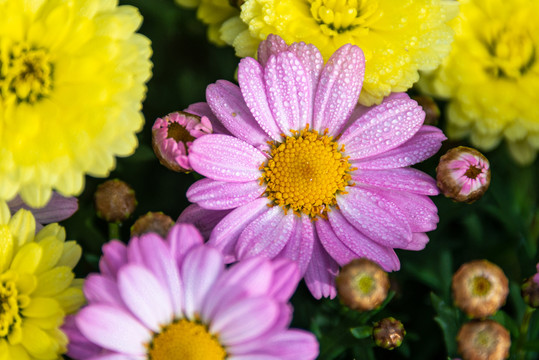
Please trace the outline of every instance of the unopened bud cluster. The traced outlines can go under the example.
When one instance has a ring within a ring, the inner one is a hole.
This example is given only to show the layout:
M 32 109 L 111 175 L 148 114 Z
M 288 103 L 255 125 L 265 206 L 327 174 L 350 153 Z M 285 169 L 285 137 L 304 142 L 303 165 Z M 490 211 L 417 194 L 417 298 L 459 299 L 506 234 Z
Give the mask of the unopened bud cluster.
M 109 180 L 99 185 L 94 195 L 94 200 L 97 216 L 111 223 L 122 222 L 128 219 L 135 210 L 137 203 L 134 190 L 126 183 L 118 179 L 112 179 L 114 180 Z

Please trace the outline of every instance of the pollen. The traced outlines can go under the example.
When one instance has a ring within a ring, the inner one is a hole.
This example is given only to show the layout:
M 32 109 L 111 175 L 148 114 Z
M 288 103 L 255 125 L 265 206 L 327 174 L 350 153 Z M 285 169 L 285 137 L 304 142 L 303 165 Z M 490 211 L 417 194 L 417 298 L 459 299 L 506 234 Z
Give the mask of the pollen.
M 149 360 L 196 360 L 200 359 L 211 360 L 224 360 L 226 357 L 226 352 L 215 336 L 209 333 L 205 325 L 183 319 L 166 326 L 162 332 L 158 333 L 154 338 L 149 350 Z
M 322 135 L 308 126 L 300 131 L 293 130 L 291 136 L 286 136 L 282 142 L 271 143 L 270 159 L 260 167 L 264 174 L 260 179 L 261 185 L 266 184 L 265 195 L 276 205 L 282 206 L 285 212 L 291 210 L 299 216 L 302 212 L 314 219 L 318 217 L 327 218 L 327 212 L 337 205 L 336 198 L 337 194 L 346 194 L 346 186 L 352 186 L 350 172 L 354 170 L 348 161 L 349 157 L 344 156 L 344 145 L 339 145 L 332 137 L 327 135 L 327 129 Z

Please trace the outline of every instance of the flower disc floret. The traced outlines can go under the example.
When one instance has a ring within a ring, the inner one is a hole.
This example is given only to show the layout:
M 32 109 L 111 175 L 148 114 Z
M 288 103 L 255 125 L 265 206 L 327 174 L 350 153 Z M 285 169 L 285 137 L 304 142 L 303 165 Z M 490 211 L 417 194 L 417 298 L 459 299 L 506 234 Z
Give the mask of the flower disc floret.
M 136 132 L 141 129 L 143 122 L 141 104 L 146 92 L 145 82 L 151 77 L 150 40 L 135 32 L 142 22 L 142 18 L 136 8 L 129 6 L 118 6 L 116 1 L 100 1 L 96 0 L 74 1 L 48 0 L 34 2 L 30 7 L 25 0 L 0 1 L 0 13 L 5 21 L 0 22 L 0 199 L 9 201 L 18 193 L 29 206 L 42 207 L 49 201 L 53 189 L 66 196 L 77 195 L 83 190 L 85 174 L 100 177 L 107 176 L 115 164 L 115 156 L 131 155 L 137 144 Z
M 303 213 L 313 218 L 319 217 L 327 218 L 327 212 L 337 204 L 336 199 L 337 194 L 346 194 L 346 186 L 352 186 L 350 172 L 354 170 L 344 155 L 344 145 L 339 145 L 332 137 L 327 135 L 327 131 L 321 134 L 307 127 L 300 131 L 291 130 L 294 135 L 285 137 L 284 141 L 272 143 L 270 155 L 271 157 L 263 167 L 263 175 L 260 182 L 266 184 L 266 196 L 277 205 L 282 206 L 285 212 L 289 209 L 298 215 Z

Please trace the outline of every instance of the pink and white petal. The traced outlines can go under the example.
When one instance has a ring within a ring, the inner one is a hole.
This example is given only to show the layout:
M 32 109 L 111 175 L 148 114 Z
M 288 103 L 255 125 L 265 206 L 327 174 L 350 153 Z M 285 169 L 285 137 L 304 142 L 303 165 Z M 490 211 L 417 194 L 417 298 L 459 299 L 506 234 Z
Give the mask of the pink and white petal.
M 421 162 L 429 158 L 438 152 L 442 143 L 446 138 L 442 131 L 438 128 L 432 126 L 424 125 L 419 130 L 413 137 L 397 147 L 377 155 L 362 158 L 352 161 L 354 167 L 361 169 L 382 169 L 401 168 Z
M 265 190 L 259 185 L 258 181 L 243 182 L 239 183 L 237 182 L 233 183 L 225 181 L 220 181 L 209 179 L 203 179 L 194 183 L 188 190 L 186 195 L 189 201 L 207 209 L 218 210 L 222 210 L 233 209 L 251 202 L 256 199 L 261 197 Z
M 260 43 L 257 52 L 257 58 L 259 63 L 265 68 L 267 62 L 271 56 L 288 50 L 288 46 L 284 40 L 280 37 L 273 34 L 269 34 L 265 40 Z
M 160 332 L 162 326 L 168 325 L 173 319 L 173 310 L 170 295 L 153 273 L 141 265 L 130 264 L 123 267 L 118 273 L 118 287 L 122 300 L 133 314 L 147 327 L 156 333 Z
M 106 349 L 129 355 L 145 355 L 147 350 L 146 345 L 150 343 L 152 336 L 152 332 L 134 318 L 132 315 L 121 309 L 112 305 L 92 305 L 82 308 L 77 315 L 75 319 L 77 327 L 84 336 L 94 343 Z
M 396 168 L 398 169 L 362 170 L 357 170 L 352 173 L 352 179 L 357 182 L 360 187 L 362 184 L 377 187 L 384 191 L 393 190 L 405 191 L 412 192 L 416 194 L 434 196 L 439 194 L 439 190 L 434 179 L 428 175 L 421 171 L 413 168 Z
M 284 247 L 292 235 L 295 221 L 295 215 L 291 213 L 285 215 L 283 209 L 277 205 L 268 209 L 247 225 L 240 235 L 236 244 L 235 251 L 236 255 L 239 260 L 245 259 L 254 256 L 263 256 L 270 259 L 275 257 Z
M 311 219 L 306 215 L 302 214 L 301 219 L 295 218 L 295 228 L 286 245 L 277 256 L 277 258 L 285 258 L 294 261 L 298 265 L 299 273 L 303 276 L 311 259 L 314 239 L 313 231 L 313 225 Z
M 21 199 L 19 195 L 12 200 L 9 201 L 8 204 L 11 214 L 15 213 L 22 208 L 22 209 L 26 209 L 31 211 L 37 223 L 43 224 L 47 224 L 67 219 L 78 210 L 78 200 L 74 197 L 64 197 L 53 190 L 51 198 L 45 206 L 40 208 L 34 208 L 29 206 Z
M 259 168 L 267 159 L 263 153 L 249 144 L 243 141 L 228 135 L 218 135 L 210 134 L 199 138 L 194 141 L 190 148 L 189 157 L 190 164 L 195 171 L 205 176 L 215 180 L 220 180 L 232 182 L 245 182 L 259 179 L 261 175 Z
M 313 118 L 313 128 L 322 133 L 327 127 L 329 134 L 334 136 L 339 134 L 349 118 L 358 100 L 361 89 L 364 76 L 365 62 L 363 53 L 359 47 L 347 43 L 337 50 L 328 61 L 322 70 L 316 91 L 315 96 Z
M 181 274 L 184 286 L 184 314 L 188 319 L 193 320 L 199 315 L 205 298 L 217 279 L 224 270 L 224 265 L 223 256 L 215 249 L 204 246 L 200 246 L 191 250 L 185 257 L 181 269 Z
M 177 224 L 189 224 L 196 227 L 203 239 L 209 239 L 211 233 L 215 226 L 227 215 L 232 211 L 228 210 L 209 210 L 201 207 L 197 204 L 192 204 L 183 210 L 177 220 Z M 178 242 L 183 236 L 180 239 L 178 236 L 174 237 L 174 243 L 182 245 L 174 247 L 173 253 L 175 253 L 177 259 L 179 254 L 178 250 L 182 253 L 188 248 L 183 245 L 191 245 L 193 241 L 196 242 L 193 234 L 192 229 L 188 231 L 184 228 L 178 230 L 178 234 L 183 234 L 185 229 L 186 236 L 184 240 Z M 171 234 L 172 229 L 171 229 L 167 238 L 172 247 Z M 191 236 L 186 234 L 191 233 Z
M 319 353 L 319 346 L 315 336 L 311 333 L 301 330 L 292 329 L 280 332 L 268 338 L 265 338 L 260 347 L 256 352 L 274 356 L 282 360 L 307 360 L 316 359 Z
M 200 102 L 192 104 L 184 111 L 201 117 L 206 116 L 210 121 L 214 134 L 220 134 L 231 135 L 231 134 L 216 116 L 212 111 L 208 103 L 204 102 Z
M 173 309 L 174 314 L 178 316 L 181 314 L 182 305 L 181 300 L 182 288 L 179 271 L 174 253 L 171 252 L 164 240 L 154 234 L 144 234 L 139 239 L 138 245 L 140 250 L 143 255 L 143 265 L 146 269 L 150 270 L 166 291 L 168 299 L 170 299 Z
M 337 202 L 342 213 L 349 223 L 367 237 L 383 246 L 392 247 L 401 247 L 405 246 L 410 242 L 412 237 L 411 230 L 406 217 L 398 207 L 393 203 L 381 196 L 377 192 L 356 186 L 350 188 L 347 195 L 337 197 Z
M 429 197 L 408 192 L 402 191 L 382 191 L 384 190 L 378 192 L 378 194 L 395 203 L 407 217 L 412 232 L 426 232 L 436 229 L 439 219 L 436 206 Z
M 120 267 L 127 263 L 127 248 L 125 244 L 118 240 L 112 240 L 107 243 L 103 245 L 102 249 L 103 255 L 99 262 L 99 267 L 102 274 L 110 277 L 115 280 L 118 271 Z
M 61 330 L 69 339 L 67 354 L 69 357 L 77 359 L 87 359 L 99 354 L 103 353 L 103 349 L 99 346 L 93 343 L 84 336 L 77 327 L 75 320 L 75 315 L 70 315 L 65 317 L 64 322 L 62 325 Z
M 204 240 L 201 234 L 193 224 L 185 223 L 178 223 L 169 230 L 166 241 L 176 264 L 181 264 L 186 253 L 194 246 L 200 245 L 204 243 Z
M 220 80 L 213 84 L 209 85 L 206 90 L 206 97 L 209 105 L 213 112 L 232 135 L 256 147 L 264 145 L 269 140 L 267 135 L 258 124 L 251 113 L 244 100 L 240 89 L 237 85 L 225 80 Z
M 303 42 L 296 42 L 291 44 L 288 50 L 289 51 L 295 54 L 302 64 L 305 70 L 306 70 L 311 82 L 313 91 L 312 92 L 312 102 L 314 105 L 315 88 L 316 90 L 319 80 L 320 76 L 324 63 L 323 57 L 318 49 L 315 45 L 311 44 L 307 44 Z
M 136 356 L 132 355 L 128 355 L 117 353 L 107 353 L 109 354 L 98 355 L 84 360 L 144 360 L 148 358 L 144 355 Z
M 281 132 L 288 136 L 292 135 L 291 130 L 298 130 L 304 128 L 306 124 L 311 122 L 312 116 L 312 87 L 311 80 L 303 66 L 297 57 L 292 52 L 282 52 L 271 57 L 270 58 L 265 68 L 264 78 L 266 87 L 266 92 L 270 109 L 277 124 Z
M 225 262 L 228 263 L 236 261 L 236 256 L 235 249 L 237 241 L 243 231 L 248 225 L 262 214 L 269 210 L 268 205 L 269 201 L 265 198 L 259 198 L 248 204 L 237 208 L 231 212 L 218 223 L 211 234 L 208 244 L 217 248 L 225 257 Z
M 305 282 L 311 293 L 317 300 L 323 297 L 333 298 L 336 296 L 335 277 L 338 273 L 338 265 L 329 255 L 322 246 L 315 232 L 315 235 L 313 245 L 313 253 L 311 261 L 304 276 Z
M 238 80 L 240 88 L 246 103 L 252 114 L 259 125 L 268 135 L 273 140 L 279 140 L 281 133 L 277 124 L 274 119 L 270 109 L 266 93 L 264 79 L 264 71 L 260 64 L 255 59 L 247 57 L 241 60 L 238 67 Z
M 270 330 L 278 318 L 280 311 L 279 304 L 272 299 L 263 296 L 263 297 L 248 298 L 242 301 L 237 302 L 228 307 L 219 309 L 209 326 L 210 333 L 218 333 L 223 345 L 228 346 L 241 343 L 255 339 Z
M 399 100 L 386 101 L 376 106 L 358 119 L 350 126 L 344 132 L 339 142 L 345 144 L 346 148 L 346 154 L 353 160 L 380 154 L 398 146 L 410 139 L 419 129 L 423 123 L 425 114 L 421 107 L 414 101 L 410 99 L 397 99 Z
M 343 215 L 339 209 L 328 213 L 329 224 L 326 222 L 317 226 L 317 230 L 322 230 L 319 234 L 321 242 L 331 255 L 337 251 L 331 247 L 335 245 L 331 242 L 331 237 L 335 236 L 341 244 L 350 250 L 356 256 L 353 258 L 365 257 L 376 262 L 387 271 L 399 270 L 400 266 L 399 260 L 393 249 L 389 247 L 380 245 L 375 241 L 367 237 L 354 227 Z M 346 249 L 340 249 L 345 255 L 340 262 L 337 258 L 335 258 L 341 266 L 351 261 L 348 254 L 345 253 Z M 326 227 L 330 224 L 330 228 Z
M 84 293 L 88 303 L 98 303 L 121 307 L 125 306 L 122 301 L 120 295 L 118 288 L 117 283 L 109 277 L 93 273 L 88 275 L 83 285 Z
M 300 273 L 297 263 L 283 258 L 278 258 L 271 262 L 274 268 L 274 274 L 272 284 L 267 294 L 278 301 L 287 302 L 293 294 L 302 277 L 302 273 Z
M 416 251 L 423 250 L 428 242 L 429 242 L 429 240 L 428 236 L 424 233 L 422 233 L 416 232 L 412 234 L 412 241 L 408 244 L 406 248 L 402 249 Z
M 227 357 L 227 360 L 281 360 L 279 357 L 270 355 L 248 353 L 250 354 L 242 355 L 235 355 L 231 354 L 231 355 Z

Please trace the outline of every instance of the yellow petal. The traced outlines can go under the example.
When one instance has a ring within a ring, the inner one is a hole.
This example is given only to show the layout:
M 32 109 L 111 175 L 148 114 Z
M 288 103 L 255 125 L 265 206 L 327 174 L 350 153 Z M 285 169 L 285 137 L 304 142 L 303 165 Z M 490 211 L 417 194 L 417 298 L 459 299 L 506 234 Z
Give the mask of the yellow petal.
M 31 212 L 25 209 L 21 209 L 13 216 L 9 222 L 9 226 L 11 230 L 16 246 L 19 247 L 33 240 L 35 235 L 35 221 L 33 216 Z
M 66 313 L 66 314 L 70 314 L 76 312 L 86 301 L 84 294 L 81 288 L 73 287 L 69 287 L 69 288 L 57 295 L 55 298 Z
M 33 297 L 30 303 L 21 313 L 26 317 L 39 317 L 37 318 L 48 317 L 59 314 L 63 316 L 63 312 L 61 308 L 59 303 L 55 299 L 49 298 L 37 297 Z
M 9 221 L 11 216 L 9 208 L 6 202 L 4 201 L 0 201 L 0 224 L 5 225 L 3 224 L 8 224 Z
M 15 281 L 19 294 L 19 295 L 24 294 L 29 294 L 33 292 L 36 287 L 37 283 L 37 279 L 34 275 L 23 273 L 19 273 L 17 278 Z
M 35 242 L 39 242 L 46 238 L 50 236 L 52 236 L 56 238 L 61 241 L 65 241 L 65 229 L 62 227 L 57 223 L 53 223 L 46 226 L 39 231 L 35 237 Z
M 10 230 L 7 225 L 0 225 L 0 273 L 2 273 L 10 266 L 11 262 L 13 256 L 14 244 L 13 238 Z
M 59 259 L 61 258 L 64 245 L 63 241 L 60 241 L 54 237 L 48 237 L 37 243 L 42 249 L 42 255 L 40 263 L 36 269 L 36 273 L 41 273 L 45 271 L 49 270 L 57 264 Z
M 59 347 L 47 333 L 38 327 L 30 323 L 25 321 L 22 325 L 23 336 L 22 340 L 22 344 L 27 351 L 33 356 L 40 359 L 56 359 L 57 350 Z
M 40 262 L 42 254 L 42 248 L 37 244 L 32 242 L 27 244 L 20 248 L 12 262 L 11 267 L 14 271 L 22 273 L 33 274 L 37 268 Z
M 64 266 L 60 266 L 46 272 L 42 274 L 38 275 L 38 284 L 34 293 L 35 295 L 42 296 L 52 296 L 58 294 L 68 288 L 74 279 L 74 275 L 71 268 Z

